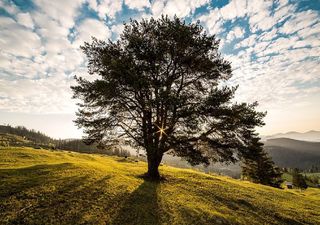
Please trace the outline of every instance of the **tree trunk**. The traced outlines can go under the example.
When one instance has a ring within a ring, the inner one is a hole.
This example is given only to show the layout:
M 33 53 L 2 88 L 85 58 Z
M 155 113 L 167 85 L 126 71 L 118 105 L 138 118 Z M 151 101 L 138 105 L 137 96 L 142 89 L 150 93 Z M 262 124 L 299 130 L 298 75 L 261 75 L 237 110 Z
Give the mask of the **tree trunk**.
M 158 169 L 161 161 L 162 160 L 162 156 L 153 156 L 149 155 L 148 158 L 148 169 L 147 176 L 151 179 L 155 180 L 159 180 L 160 178 L 160 174 Z

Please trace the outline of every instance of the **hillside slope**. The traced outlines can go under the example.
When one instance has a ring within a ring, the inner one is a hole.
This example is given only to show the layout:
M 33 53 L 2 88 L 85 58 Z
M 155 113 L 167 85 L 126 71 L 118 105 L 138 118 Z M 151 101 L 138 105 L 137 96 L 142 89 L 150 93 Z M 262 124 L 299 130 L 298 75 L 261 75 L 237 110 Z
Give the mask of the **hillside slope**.
M 309 189 L 303 192 L 282 190 L 215 175 L 208 175 L 190 170 L 161 166 L 161 173 L 166 177 L 166 181 L 159 183 L 146 181 L 139 176 L 146 171 L 146 164 L 129 159 L 58 151 L 38 150 L 27 148 L 0 148 L 0 224 L 292 224 L 320 224 L 320 191 L 316 189 Z
M 33 144 L 32 142 L 20 136 L 12 134 L 8 134 L 0 133 L 0 147 L 7 146 L 27 146 Z
M 278 138 L 274 139 L 268 139 L 265 143 L 265 148 L 268 152 L 276 164 L 281 167 L 287 167 L 305 169 L 310 169 L 314 165 L 320 165 L 320 142 L 311 142 L 295 140 L 287 138 Z

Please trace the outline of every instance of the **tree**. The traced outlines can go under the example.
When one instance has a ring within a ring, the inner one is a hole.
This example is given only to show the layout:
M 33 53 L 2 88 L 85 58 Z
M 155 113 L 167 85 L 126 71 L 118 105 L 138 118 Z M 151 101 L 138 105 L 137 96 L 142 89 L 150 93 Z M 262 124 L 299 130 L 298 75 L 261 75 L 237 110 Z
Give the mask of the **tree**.
M 249 148 L 251 153 L 248 157 L 244 158 L 241 166 L 242 170 L 242 174 L 243 178 L 249 180 L 253 182 L 271 186 L 274 187 L 280 188 L 281 183 L 283 182 L 282 177 L 281 179 L 282 174 L 279 168 L 275 167 L 274 163 L 267 153 L 263 148 L 263 143 L 260 142 L 260 138 L 256 136 L 255 138 L 253 135 L 251 143 L 248 148 Z
M 218 51 L 219 43 L 215 36 L 207 34 L 199 23 L 188 24 L 176 17 L 172 20 L 167 17 L 138 21 L 132 20 L 129 24 L 125 24 L 125 29 L 117 42 L 96 40 L 94 37 L 91 43 L 86 43 L 81 47 L 88 60 L 88 73 L 99 77 L 92 81 L 76 76 L 77 85 L 73 86 L 74 98 L 82 99 L 77 117 L 76 124 L 84 129 L 87 143 L 103 141 L 112 141 L 121 138 L 131 139 L 134 145 L 146 151 L 148 166 L 147 176 L 156 179 L 160 178 L 158 167 L 165 152 L 184 158 L 193 165 L 200 164 L 207 165 L 211 162 L 234 162 L 250 153 L 247 149 L 247 138 L 257 126 L 262 126 L 265 113 L 256 112 L 257 103 L 249 104 L 232 102 L 236 88 L 226 86 L 225 83 L 232 75 L 230 63 L 224 59 Z
M 308 187 L 306 183 L 305 179 L 296 167 L 293 171 L 292 176 L 292 182 L 293 186 L 301 189 L 306 189 Z

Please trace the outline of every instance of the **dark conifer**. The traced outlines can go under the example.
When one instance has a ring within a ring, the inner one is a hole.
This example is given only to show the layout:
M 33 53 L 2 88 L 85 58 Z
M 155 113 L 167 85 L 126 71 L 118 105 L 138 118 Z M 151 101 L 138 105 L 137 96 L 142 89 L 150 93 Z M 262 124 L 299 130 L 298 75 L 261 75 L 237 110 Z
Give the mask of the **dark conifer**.
M 252 138 L 248 148 L 250 153 L 246 158 L 243 158 L 241 167 L 242 169 L 242 177 L 247 180 L 249 180 L 253 182 L 280 188 L 280 186 L 283 181 L 281 178 L 282 174 L 279 168 L 275 167 L 274 163 L 267 153 L 263 148 L 263 144 L 258 136 Z

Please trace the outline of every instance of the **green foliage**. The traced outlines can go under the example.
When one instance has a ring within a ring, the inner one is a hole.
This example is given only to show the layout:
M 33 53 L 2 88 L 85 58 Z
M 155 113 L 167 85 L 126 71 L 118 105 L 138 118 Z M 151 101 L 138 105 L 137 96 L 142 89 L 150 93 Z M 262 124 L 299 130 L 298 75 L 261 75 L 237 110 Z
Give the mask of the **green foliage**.
M 147 153 L 149 167 L 148 172 L 149 176 L 159 177 L 158 168 L 164 153 L 169 151 L 173 154 L 184 158 L 194 165 L 199 164 L 208 164 L 212 162 L 235 162 L 238 158 L 246 155 L 247 139 L 256 127 L 264 125 L 262 119 L 266 114 L 254 111 L 257 104 L 236 103 L 232 102 L 236 88 L 227 87 L 222 84 L 231 77 L 232 70 L 229 62 L 224 59 L 219 52 L 219 42 L 214 35 L 207 34 L 199 23 L 189 24 L 176 17 L 172 20 L 167 17 L 163 17 L 157 20 L 153 19 L 138 22 L 134 20 L 126 24 L 120 39 L 116 42 L 93 39 L 92 43 L 85 43 L 82 49 L 88 60 L 88 73 L 99 77 L 92 81 L 76 76 L 78 84 L 72 87 L 74 94 L 74 98 L 82 99 L 76 122 L 78 126 L 84 128 L 88 143 L 117 140 L 121 138 L 130 139 L 136 146 L 144 149 Z
M 301 189 L 306 189 L 308 186 L 305 179 L 301 173 L 300 173 L 298 169 L 294 169 L 292 175 L 292 180 L 293 186 Z
M 243 159 L 241 167 L 242 169 L 242 177 L 253 182 L 280 188 L 283 181 L 281 178 L 282 174 L 279 168 L 275 167 L 274 163 L 263 148 L 263 143 L 261 143 L 259 137 L 253 138 L 249 147 L 250 156 Z
M 57 151 L 37 150 L 26 148 L 0 148 L 0 224 L 98 224 L 129 224 L 133 225 L 156 224 L 191 224 L 250 224 L 254 225 L 269 224 L 320 224 L 320 189 L 310 188 L 304 191 L 288 190 L 282 190 L 266 186 L 215 175 L 208 175 L 190 170 L 161 166 L 160 169 L 167 179 L 161 182 L 151 182 L 140 178 L 147 166 L 145 163 L 117 157 L 110 157 L 99 155 Z

